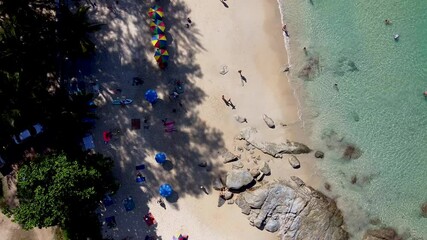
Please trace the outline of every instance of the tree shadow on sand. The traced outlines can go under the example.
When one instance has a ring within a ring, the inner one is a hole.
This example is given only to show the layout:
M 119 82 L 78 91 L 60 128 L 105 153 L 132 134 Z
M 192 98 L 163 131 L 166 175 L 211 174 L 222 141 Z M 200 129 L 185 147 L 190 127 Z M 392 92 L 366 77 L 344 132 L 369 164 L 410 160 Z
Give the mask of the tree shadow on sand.
M 129 236 L 144 239 L 146 233 L 160 239 L 155 232 L 155 226 L 147 226 L 142 218 L 150 211 L 148 203 L 159 198 L 158 187 L 164 183 L 170 183 L 180 199 L 188 195 L 200 197 L 204 194 L 198 187 L 202 185 L 211 190 L 211 180 L 216 176 L 225 174 L 220 169 L 221 163 L 213 161 L 224 146 L 223 134 L 217 129 L 212 128 L 199 118 L 196 107 L 206 99 L 206 94 L 193 83 L 203 76 L 201 69 L 195 60 L 195 55 L 205 50 L 199 40 L 200 34 L 195 24 L 188 28 L 184 25 L 190 12 L 184 1 L 159 1 L 153 2 L 122 0 L 113 10 L 105 4 L 100 3 L 91 11 L 92 17 L 106 25 L 97 35 L 97 52 L 85 77 L 100 84 L 100 94 L 96 100 L 99 119 L 93 132 L 97 150 L 115 160 L 115 174 L 121 186 L 113 198 L 122 199 L 129 195 L 133 196 L 137 208 L 131 212 L 125 212 L 120 204 L 111 205 L 104 214 L 114 214 L 118 225 L 116 230 L 106 230 L 105 235 L 111 236 L 115 239 L 122 239 Z M 150 19 L 147 14 L 148 9 L 155 4 L 162 6 L 165 12 L 164 21 L 166 25 L 167 36 L 171 39 L 168 49 L 170 56 L 168 67 L 161 71 L 153 59 L 154 48 L 151 44 L 151 34 L 149 28 Z M 165 152 L 171 160 L 170 167 L 165 168 L 154 161 L 155 152 Z M 156 90 L 161 100 L 153 106 L 144 100 L 144 93 L 149 89 Z M 120 134 L 114 135 L 109 145 L 102 142 L 102 130 L 117 129 Z M 135 166 L 145 164 L 146 168 L 140 171 L 147 181 L 141 185 L 135 182 L 136 173 Z M 112 100 L 118 98 L 131 98 L 133 103 L 124 107 L 110 104 Z M 173 122 L 177 131 L 167 132 L 162 121 L 166 118 Z M 175 99 L 168 98 L 176 87 L 177 80 L 182 88 L 182 93 Z M 143 128 L 136 130 L 131 128 L 131 119 L 142 119 Z M 168 200 L 168 208 L 179 209 L 179 199 Z M 200 161 L 206 161 L 210 171 L 198 166 Z M 143 84 L 134 84 L 134 77 L 142 78 Z

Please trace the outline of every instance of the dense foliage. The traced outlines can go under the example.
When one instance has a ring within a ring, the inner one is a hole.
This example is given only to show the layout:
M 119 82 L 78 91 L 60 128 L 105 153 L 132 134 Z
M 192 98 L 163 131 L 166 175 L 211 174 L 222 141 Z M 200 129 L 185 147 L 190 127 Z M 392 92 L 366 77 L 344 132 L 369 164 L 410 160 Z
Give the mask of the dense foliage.
M 57 225 L 67 229 L 69 223 L 76 222 L 83 220 L 96 208 L 98 202 L 106 191 L 113 189 L 114 183 L 111 172 L 112 164 L 112 160 L 97 154 L 93 155 L 89 155 L 77 160 L 68 158 L 64 153 L 41 156 L 32 161 L 28 162 L 21 167 L 18 173 L 18 181 L 17 192 L 20 203 L 18 208 L 14 209 L 14 220 L 18 222 L 26 229 L 30 229 L 34 227 L 45 227 Z
M 0 0 L 0 154 L 11 162 L 21 162 L 23 153 L 28 148 L 34 149 L 38 156 L 35 160 L 23 163 L 18 172 L 18 196 L 20 204 L 13 212 L 14 219 L 26 229 L 59 225 L 67 234 L 70 239 L 100 239 L 97 216 L 93 213 L 97 203 L 105 193 L 114 189 L 113 178 L 111 174 L 112 160 L 97 154 L 89 156 L 81 150 L 80 142 L 83 136 L 92 126 L 85 119 L 96 117 L 88 103 L 92 99 L 92 95 L 80 94 L 69 94 L 69 81 L 77 72 L 76 63 L 79 59 L 88 58 L 94 53 L 95 47 L 90 34 L 100 29 L 101 24 L 92 22 L 87 17 L 88 7 L 69 7 L 58 5 L 52 0 Z M 41 123 L 45 129 L 44 133 L 39 135 L 36 140 L 30 140 L 18 145 L 13 143 L 11 136 L 36 123 Z

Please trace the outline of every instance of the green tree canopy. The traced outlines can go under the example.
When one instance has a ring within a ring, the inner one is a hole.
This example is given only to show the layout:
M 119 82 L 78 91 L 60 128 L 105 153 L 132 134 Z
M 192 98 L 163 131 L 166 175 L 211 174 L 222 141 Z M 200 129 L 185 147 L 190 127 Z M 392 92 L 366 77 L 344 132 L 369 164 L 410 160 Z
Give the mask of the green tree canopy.
M 64 154 L 53 154 L 45 156 L 39 157 L 33 161 L 28 162 L 19 169 L 18 176 L 18 183 L 17 187 L 18 191 L 19 205 L 14 211 L 14 220 L 22 225 L 26 229 L 30 229 L 34 227 L 47 227 L 57 225 L 65 228 L 69 222 L 75 222 L 77 218 L 81 217 L 78 212 L 87 214 L 93 211 L 96 207 L 97 203 L 107 191 L 111 190 L 113 186 L 113 179 L 111 174 L 112 160 L 101 155 L 89 155 L 79 160 L 68 159 Z

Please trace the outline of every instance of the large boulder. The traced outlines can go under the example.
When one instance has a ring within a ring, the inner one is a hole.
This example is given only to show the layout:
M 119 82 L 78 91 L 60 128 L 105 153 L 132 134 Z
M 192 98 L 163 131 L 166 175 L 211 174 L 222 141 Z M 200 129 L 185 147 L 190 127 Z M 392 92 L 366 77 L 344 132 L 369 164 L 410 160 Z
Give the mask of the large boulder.
M 282 240 L 293 239 L 318 239 L 345 240 L 349 239 L 349 234 L 343 229 L 343 218 L 340 211 L 337 207 L 335 202 L 319 192 L 307 186 L 301 179 L 294 177 L 292 181 L 286 181 L 282 180 L 264 185 L 254 191 L 242 193 L 238 204 L 242 211 L 249 215 L 250 224 L 256 227 L 265 229 L 272 232 L 278 232 Z
M 363 238 L 363 240 L 401 240 L 402 238 L 398 236 L 398 235 L 394 229 L 390 228 L 379 228 L 381 229 L 368 230 L 365 234 Z
M 237 139 L 244 140 L 256 148 L 260 150 L 265 153 L 277 158 L 282 157 L 282 154 L 295 154 L 308 153 L 311 151 L 309 147 L 301 143 L 289 141 L 284 142 L 280 143 L 267 142 L 262 140 L 256 128 L 244 128 L 240 133 Z
M 233 170 L 229 172 L 228 173 L 226 179 L 226 184 L 225 184 L 227 188 L 237 190 L 249 184 L 254 180 L 250 172 L 246 170 Z

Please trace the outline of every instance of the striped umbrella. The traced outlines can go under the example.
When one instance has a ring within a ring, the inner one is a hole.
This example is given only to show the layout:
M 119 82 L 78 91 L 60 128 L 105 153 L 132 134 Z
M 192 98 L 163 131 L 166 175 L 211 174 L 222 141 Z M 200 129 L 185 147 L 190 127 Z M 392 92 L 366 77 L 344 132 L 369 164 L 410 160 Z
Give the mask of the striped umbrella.
M 166 28 L 164 22 L 162 20 L 154 19 L 150 24 L 150 31 L 154 34 L 164 34 Z
M 148 12 L 149 17 L 151 17 L 153 19 L 162 19 L 164 15 L 164 13 L 163 8 L 160 7 L 156 5 L 156 6 L 151 7 Z
M 169 59 L 169 54 L 167 50 L 163 49 L 161 49 L 157 48 L 154 55 L 155 60 L 159 63 L 167 63 Z
M 163 34 L 156 34 L 152 36 L 152 41 L 151 41 L 153 46 L 159 48 L 166 48 L 167 46 L 167 40 L 165 35 Z

